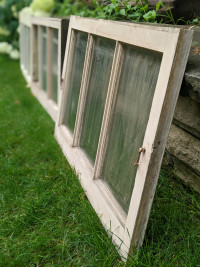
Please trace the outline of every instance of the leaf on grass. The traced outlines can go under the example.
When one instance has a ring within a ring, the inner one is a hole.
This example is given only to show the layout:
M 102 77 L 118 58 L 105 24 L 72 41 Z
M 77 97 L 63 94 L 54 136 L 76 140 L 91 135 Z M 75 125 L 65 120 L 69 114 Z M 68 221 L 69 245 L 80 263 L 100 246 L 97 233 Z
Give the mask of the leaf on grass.
M 128 18 L 133 18 L 140 19 L 138 18 L 142 17 L 142 13 L 138 12 L 134 12 L 133 14 L 128 15 Z
M 161 5 L 161 1 L 159 1 L 156 5 L 156 13 L 158 11 Z
M 144 15 L 143 14 L 143 18 L 147 21 L 155 20 L 156 18 L 156 11 L 154 10 L 152 11 L 150 11 Z
M 125 9 L 121 9 L 119 13 L 121 14 L 119 15 L 125 16 L 126 14 Z

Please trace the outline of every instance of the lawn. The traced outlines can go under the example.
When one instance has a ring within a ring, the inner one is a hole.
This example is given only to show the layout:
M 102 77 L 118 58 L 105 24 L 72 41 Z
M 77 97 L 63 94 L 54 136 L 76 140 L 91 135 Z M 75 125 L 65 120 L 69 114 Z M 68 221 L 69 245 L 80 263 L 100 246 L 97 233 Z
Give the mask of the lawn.
M 95 266 L 124 266 L 111 241 L 87 199 L 74 171 L 67 162 L 54 138 L 54 123 L 32 94 L 20 72 L 19 62 L 11 61 L 7 56 L 0 56 L 0 212 L 0 266 Z M 184 186 L 181 181 L 163 169 L 160 176 L 143 246 L 128 262 L 126 266 L 200 266 L 200 195 Z

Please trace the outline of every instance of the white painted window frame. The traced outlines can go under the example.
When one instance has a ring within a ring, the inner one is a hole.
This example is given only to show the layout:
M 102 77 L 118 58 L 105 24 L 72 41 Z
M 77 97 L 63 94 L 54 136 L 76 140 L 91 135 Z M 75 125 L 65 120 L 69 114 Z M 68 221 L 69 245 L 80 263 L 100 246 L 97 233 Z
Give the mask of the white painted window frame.
M 29 37 L 27 36 L 23 36 L 23 35 L 21 31 L 22 27 L 25 26 L 29 28 L 30 30 L 30 35 L 29 40 L 30 42 L 31 34 L 31 15 L 22 11 L 21 11 L 19 15 L 19 19 L 20 33 L 20 66 L 22 73 L 28 84 L 32 83 L 31 82 L 31 43 L 30 46 L 30 53 L 25 56 L 28 57 L 29 57 L 30 67 L 30 74 L 28 71 L 23 61 L 23 57 L 25 52 L 27 51 L 25 47 L 28 44 L 24 43 L 22 46 L 21 43 L 22 42 L 24 37 L 27 38 Z
M 68 27 L 68 19 L 52 18 L 47 17 L 47 18 L 36 17 L 32 17 L 31 20 L 31 78 L 32 76 L 31 83 L 31 88 L 32 92 L 36 97 L 52 118 L 55 122 L 57 120 L 59 103 L 61 100 L 61 71 L 62 57 L 64 57 L 64 53 L 62 50 L 62 46 L 63 38 L 66 42 Z M 51 54 L 52 48 L 52 39 L 53 37 L 51 29 L 58 29 L 58 64 L 57 62 L 58 68 L 57 72 L 58 78 L 57 103 L 51 98 L 52 94 L 52 52 Z M 41 40 L 42 36 L 42 27 L 46 27 L 47 31 L 47 52 L 46 50 L 47 56 L 47 88 L 46 93 L 42 88 L 41 66 L 42 54 Z M 34 56 L 35 58 L 35 50 L 36 46 L 34 45 L 35 40 L 34 39 L 36 27 L 38 28 L 38 44 L 39 52 L 38 73 L 38 80 L 35 79 L 34 67 L 35 61 Z
M 63 71 L 62 75 L 63 81 L 63 94 L 59 109 L 59 118 L 56 124 L 55 131 L 55 136 L 69 162 L 75 169 L 79 177 L 81 183 L 91 203 L 105 228 L 111 233 L 114 244 L 118 247 L 119 253 L 125 261 L 131 251 L 132 246 L 139 248 L 142 244 L 153 200 L 165 147 L 168 135 L 186 64 L 191 44 L 192 36 L 193 32 L 178 28 L 147 25 L 82 18 L 71 15 Z M 120 66 L 122 47 L 121 43 L 125 43 L 163 53 L 161 65 L 151 109 L 143 144 L 143 147 L 147 150 L 141 155 L 137 171 L 131 200 L 127 216 L 124 212 L 102 180 L 98 179 L 102 165 L 103 159 L 105 153 L 104 146 L 109 135 L 109 126 L 111 112 L 114 105 L 112 104 L 117 88 L 117 79 Z M 81 126 L 83 121 L 83 112 L 87 86 L 87 79 L 90 69 L 92 45 L 94 44 L 92 35 L 100 36 L 116 40 L 116 45 L 115 52 L 106 102 L 96 159 L 93 167 L 86 155 L 79 146 Z M 66 126 L 62 125 L 70 76 L 70 67 L 72 62 L 73 38 L 72 38 L 74 30 L 86 32 L 89 34 L 87 46 L 78 107 L 74 132 L 73 136 Z

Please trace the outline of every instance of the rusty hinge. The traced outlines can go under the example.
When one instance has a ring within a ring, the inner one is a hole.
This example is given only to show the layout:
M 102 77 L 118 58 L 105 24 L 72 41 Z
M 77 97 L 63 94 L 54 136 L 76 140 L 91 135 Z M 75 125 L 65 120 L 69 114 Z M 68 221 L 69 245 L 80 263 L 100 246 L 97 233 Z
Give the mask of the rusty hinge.
M 146 149 L 144 148 L 139 148 L 138 157 L 136 161 L 133 166 L 135 167 L 139 165 L 139 161 L 140 159 L 141 153 L 146 151 Z

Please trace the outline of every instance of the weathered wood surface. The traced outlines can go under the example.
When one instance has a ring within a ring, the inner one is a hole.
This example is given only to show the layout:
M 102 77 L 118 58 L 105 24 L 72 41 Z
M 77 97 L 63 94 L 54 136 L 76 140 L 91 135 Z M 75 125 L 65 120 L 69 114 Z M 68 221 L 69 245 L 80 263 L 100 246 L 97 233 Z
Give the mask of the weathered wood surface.
M 87 75 L 89 68 L 88 50 L 84 67 L 80 100 L 77 117 L 80 121 L 75 126 L 75 135 L 69 133 L 69 129 L 62 124 L 62 119 L 63 114 L 60 113 L 60 120 L 56 123 L 55 134 L 56 138 L 68 160 L 75 168 L 88 197 L 100 218 L 105 228 L 113 233 L 113 240 L 116 245 L 121 246 L 119 253 L 126 259 L 130 250 L 131 243 L 138 247 L 142 244 L 145 231 L 157 182 L 159 171 L 166 142 L 179 90 L 184 72 L 191 43 L 192 31 L 185 31 L 179 28 L 165 27 L 108 21 L 101 20 L 77 18 L 73 16 L 70 21 L 69 34 L 74 30 L 84 31 L 93 34 L 115 40 L 117 42 L 124 42 L 161 52 L 163 53 L 163 58 L 158 79 L 143 145 L 147 151 L 140 157 L 140 164 L 137 171 L 132 197 L 127 216 L 124 216 L 122 209 L 116 203 L 114 196 L 105 186 L 103 181 L 98 177 L 98 170 L 95 178 L 95 168 L 101 165 L 101 155 L 97 165 L 91 166 L 85 153 L 78 146 L 77 129 L 80 130 L 82 105 L 84 103 L 85 91 L 84 89 L 88 79 Z M 64 96 L 66 96 L 67 89 L 65 85 L 69 84 L 65 77 L 69 78 L 70 69 L 68 64 L 73 60 L 67 50 L 64 63 L 63 76 L 64 80 L 63 87 L 63 97 L 59 109 L 62 112 L 66 103 Z M 103 119 L 106 126 L 111 111 L 108 107 L 108 103 L 113 100 L 114 92 L 107 95 L 106 108 L 104 112 Z M 118 68 L 114 67 L 111 75 L 109 88 L 114 90 L 113 82 L 114 82 Z M 104 128 L 100 136 L 99 148 L 103 147 L 103 136 L 106 136 Z M 88 49 L 92 48 L 91 38 L 89 38 Z M 68 38 L 67 48 L 70 47 L 70 38 Z M 120 56 L 119 49 L 114 50 Z M 71 146 L 71 141 L 76 141 L 72 143 L 76 146 Z
M 169 78 L 167 93 L 165 98 L 160 116 L 159 125 L 155 136 L 153 153 L 154 155 L 149 162 L 149 166 L 148 171 L 146 176 L 147 178 L 143 190 L 143 194 L 141 197 L 137 218 L 132 237 L 132 243 L 137 247 L 139 247 L 144 237 L 145 231 L 153 200 L 158 178 L 158 176 L 155 171 L 161 167 L 161 160 L 157 159 L 163 157 L 164 150 L 173 116 L 174 111 L 178 96 L 179 92 L 180 85 L 184 74 L 185 69 L 184 64 L 186 64 L 187 58 L 189 53 L 189 49 L 191 42 L 191 35 L 190 31 L 184 34 L 182 31 L 177 46 L 177 50 L 174 59 L 170 77 Z M 184 68 L 180 68 L 181 65 Z M 137 234 L 140 233 L 140 236 Z M 162 149 L 158 148 L 162 147 Z

